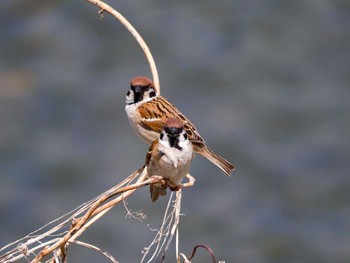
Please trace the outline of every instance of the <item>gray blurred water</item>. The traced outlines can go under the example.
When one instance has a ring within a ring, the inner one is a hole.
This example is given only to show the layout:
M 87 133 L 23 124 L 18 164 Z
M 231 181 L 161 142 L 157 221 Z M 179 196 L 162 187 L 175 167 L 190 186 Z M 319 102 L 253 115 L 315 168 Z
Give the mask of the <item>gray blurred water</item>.
M 195 124 L 209 146 L 235 164 L 236 170 L 233 178 L 227 178 L 208 162 L 197 157 L 190 173 L 197 178 L 195 187 L 184 191 L 180 249 L 187 255 L 197 243 L 206 243 L 214 250 L 218 259 L 233 262 L 350 262 L 350 192 L 350 127 L 349 123 L 350 97 L 350 2 L 345 0 L 259 1 L 180 1 L 175 2 L 153 1 L 110 1 L 111 5 L 125 15 L 144 37 L 153 54 L 159 70 L 162 94 L 179 107 Z M 145 57 L 131 35 L 115 20 L 108 15 L 100 21 L 96 8 L 84 1 L 45 1 L 1 0 L 0 8 L 0 247 L 21 237 L 104 191 L 127 176 L 143 163 L 147 145 L 138 139 L 129 126 L 124 111 L 124 98 L 131 78 L 138 75 L 151 75 Z M 109 252 L 121 262 L 138 262 L 142 256 L 141 251 L 152 239 L 154 234 L 147 226 L 158 227 L 166 204 L 166 198 L 154 204 L 150 203 L 148 189 L 144 189 L 128 200 L 128 207 L 134 211 L 143 210 L 148 216 L 144 223 L 124 218 L 126 213 L 123 207 L 116 208 L 80 238 L 84 241 L 92 243 Z M 108 262 L 105 258 L 84 248 L 72 246 L 69 254 L 73 262 Z M 209 262 L 208 254 L 201 252 L 194 262 Z

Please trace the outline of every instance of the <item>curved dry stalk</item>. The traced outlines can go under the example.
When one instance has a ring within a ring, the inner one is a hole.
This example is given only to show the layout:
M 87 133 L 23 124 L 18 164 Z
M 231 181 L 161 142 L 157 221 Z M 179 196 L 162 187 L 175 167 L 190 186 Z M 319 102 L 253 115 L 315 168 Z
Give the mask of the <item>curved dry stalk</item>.
M 212 250 L 208 245 L 203 244 L 199 244 L 194 247 L 190 256 L 188 259 L 189 260 L 191 260 L 195 255 L 198 248 L 202 248 L 206 250 L 210 255 L 213 263 L 217 262 L 215 256 L 214 252 Z
M 80 241 L 74 241 L 74 243 L 76 243 L 78 245 L 86 247 L 90 249 L 96 250 L 98 252 L 102 254 L 109 259 L 114 263 L 118 263 L 118 261 L 109 253 L 93 245 Z
M 99 12 L 102 16 L 103 12 L 107 12 L 119 20 L 128 30 L 133 36 L 136 40 L 142 49 L 149 63 L 152 74 L 154 84 L 159 94 L 160 92 L 160 87 L 159 78 L 155 62 L 151 53 L 147 45 L 143 39 L 137 31 L 128 21 L 128 20 L 117 11 L 107 4 L 99 0 L 85 0 L 99 7 L 100 8 Z
M 124 192 L 124 193 L 113 200 L 104 205 L 101 206 L 92 213 L 92 219 L 84 225 L 71 237 L 70 242 L 78 237 L 90 226 L 106 213 L 114 206 L 120 202 L 123 201 L 132 194 L 134 193 L 134 191 L 141 187 L 154 183 L 165 184 L 165 183 L 161 177 L 157 176 L 153 176 L 146 180 L 144 179 L 148 176 L 145 168 L 143 170 L 138 180 L 135 184 L 128 186 L 127 186 L 122 189 L 120 189 L 120 192 Z M 113 192 L 111 196 L 114 196 Z

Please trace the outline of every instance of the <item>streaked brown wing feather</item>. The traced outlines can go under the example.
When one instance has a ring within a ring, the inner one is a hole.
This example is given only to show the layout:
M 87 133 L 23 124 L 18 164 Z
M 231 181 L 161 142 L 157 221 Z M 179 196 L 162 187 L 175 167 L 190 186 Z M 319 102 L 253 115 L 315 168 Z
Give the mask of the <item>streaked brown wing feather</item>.
M 146 155 L 145 164 L 147 166 L 149 165 L 152 155 L 153 150 L 156 146 L 158 144 L 158 140 L 155 140 L 151 145 L 149 148 L 149 149 Z
M 189 140 L 193 143 L 195 143 L 199 145 L 203 145 L 205 143 L 203 139 L 197 131 L 194 125 L 173 105 L 163 97 L 159 96 L 154 99 L 138 107 L 139 114 L 144 117 L 140 119 L 140 123 L 144 128 L 148 130 L 152 130 L 160 133 L 167 119 L 171 117 L 176 117 L 184 122 L 184 128 L 188 134 Z
M 157 132 L 160 133 L 164 125 L 164 124 L 165 123 L 160 120 L 153 120 L 151 121 L 146 119 L 142 119 L 141 121 L 140 119 L 140 124 L 144 129 Z

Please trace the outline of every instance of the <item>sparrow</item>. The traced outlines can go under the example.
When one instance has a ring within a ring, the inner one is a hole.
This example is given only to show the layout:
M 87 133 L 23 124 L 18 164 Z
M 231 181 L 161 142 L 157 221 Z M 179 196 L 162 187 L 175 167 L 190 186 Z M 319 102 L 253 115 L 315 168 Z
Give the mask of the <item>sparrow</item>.
M 194 125 L 173 105 L 165 98 L 159 95 L 153 83 L 149 78 L 143 77 L 136 77 L 131 80 L 130 90 L 127 92 L 126 99 L 126 104 L 125 108 L 130 124 L 140 138 L 150 144 L 156 140 L 157 140 L 162 130 L 167 119 L 174 117 L 180 119 L 183 123 L 184 130 L 187 132 L 189 141 L 191 142 L 195 153 L 198 153 L 207 159 L 223 171 L 229 177 L 234 169 L 233 165 L 222 157 L 216 154 L 206 146 L 204 139 L 200 135 Z
M 149 177 L 155 175 L 162 176 L 167 183 L 166 187 L 155 184 L 150 185 L 151 200 L 154 202 L 161 196 L 165 196 L 167 185 L 172 191 L 176 191 L 180 189 L 181 181 L 189 172 L 194 155 L 192 143 L 189 141 L 187 132 L 184 129 L 184 125 L 182 121 L 176 118 L 169 118 L 165 123 L 157 140 L 152 143 L 147 153 L 145 163 Z

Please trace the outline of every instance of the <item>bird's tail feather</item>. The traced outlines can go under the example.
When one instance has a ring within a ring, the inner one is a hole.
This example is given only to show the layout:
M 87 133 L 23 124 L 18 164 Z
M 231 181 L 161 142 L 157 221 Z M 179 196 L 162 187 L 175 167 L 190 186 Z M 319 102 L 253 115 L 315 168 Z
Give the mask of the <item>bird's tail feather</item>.
M 234 167 L 232 164 L 222 157 L 216 154 L 207 147 L 205 146 L 203 147 L 198 147 L 198 148 L 197 152 L 201 155 L 207 159 L 219 168 L 226 174 L 224 175 L 230 176 L 234 169 Z
M 162 189 L 164 188 L 158 186 L 154 184 L 151 184 L 150 187 L 151 198 L 152 202 L 155 202 L 159 197 L 160 196 L 165 196 L 166 194 L 166 189 Z

